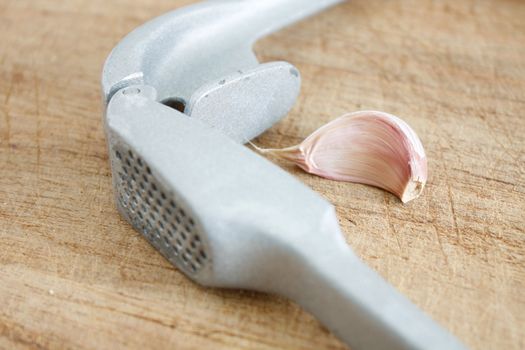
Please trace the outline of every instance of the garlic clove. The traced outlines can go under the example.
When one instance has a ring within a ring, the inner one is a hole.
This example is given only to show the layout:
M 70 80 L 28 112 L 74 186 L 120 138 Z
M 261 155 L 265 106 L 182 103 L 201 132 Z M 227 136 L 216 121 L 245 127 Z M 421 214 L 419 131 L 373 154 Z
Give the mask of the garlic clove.
M 415 132 L 403 121 L 397 117 L 387 113 L 375 111 L 359 111 L 338 118 L 318 129 L 298 145 L 282 149 L 263 149 L 255 147 L 260 153 L 272 155 L 296 164 L 307 172 L 326 178 L 334 180 L 362 183 L 382 188 L 396 195 L 405 203 L 418 197 L 422 192 L 427 180 L 427 159 L 422 144 Z

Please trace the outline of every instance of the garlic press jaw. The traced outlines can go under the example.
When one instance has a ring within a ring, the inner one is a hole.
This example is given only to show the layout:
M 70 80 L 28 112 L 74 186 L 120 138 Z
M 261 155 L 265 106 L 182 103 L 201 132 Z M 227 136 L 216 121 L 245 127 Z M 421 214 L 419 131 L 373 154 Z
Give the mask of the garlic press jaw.
M 252 50 L 252 46 L 256 40 L 285 26 L 340 2 L 342 0 L 319 0 L 306 2 L 302 0 L 270 0 L 264 1 L 242 0 L 218 0 L 203 2 L 167 13 L 144 24 L 127 35 L 112 51 L 105 63 L 102 76 L 103 99 L 106 106 L 117 91 L 130 85 L 148 85 L 156 89 L 159 101 L 197 119 L 201 119 L 242 144 L 259 135 L 285 116 L 294 105 L 300 90 L 301 79 L 298 69 L 286 62 L 259 63 Z

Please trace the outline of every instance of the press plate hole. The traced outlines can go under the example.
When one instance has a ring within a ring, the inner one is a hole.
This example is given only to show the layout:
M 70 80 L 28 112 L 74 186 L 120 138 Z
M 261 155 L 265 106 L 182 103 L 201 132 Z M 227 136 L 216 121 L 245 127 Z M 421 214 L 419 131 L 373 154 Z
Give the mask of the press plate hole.
M 125 89 L 122 93 L 125 95 L 135 95 L 141 93 L 141 90 L 139 88 L 133 87 L 132 87 Z
M 176 98 L 168 98 L 162 101 L 162 105 L 163 104 L 178 111 L 182 113 L 184 113 L 186 105 L 186 103 L 184 99 L 175 97 Z

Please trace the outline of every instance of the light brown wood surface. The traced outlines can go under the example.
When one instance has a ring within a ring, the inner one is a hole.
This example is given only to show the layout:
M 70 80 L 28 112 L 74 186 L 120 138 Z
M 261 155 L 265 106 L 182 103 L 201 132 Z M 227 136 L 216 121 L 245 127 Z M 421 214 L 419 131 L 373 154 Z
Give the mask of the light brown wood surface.
M 404 294 L 473 349 L 524 349 L 525 341 L 525 2 L 519 0 L 447 1 L 414 0 L 384 1 L 354 0 L 258 42 L 256 50 L 262 60 L 288 60 L 300 68 L 304 80 L 301 96 L 290 115 L 256 141 L 261 146 L 274 147 L 294 145 L 322 124 L 346 112 L 362 109 L 384 110 L 402 117 L 417 131 L 425 146 L 429 160 L 429 181 L 422 197 L 406 206 L 386 192 L 364 185 L 333 182 L 304 174 L 292 167 L 281 165 L 334 203 L 347 241 L 362 258 Z M 250 292 L 204 289 L 191 282 L 169 264 L 119 216 L 114 206 L 101 113 L 100 73 L 104 59 L 120 38 L 144 21 L 192 1 L 154 0 L 117 1 L 87 0 L 0 0 L 0 348 L 183 349 L 341 349 L 345 347 L 313 318 L 292 303 L 279 297 Z

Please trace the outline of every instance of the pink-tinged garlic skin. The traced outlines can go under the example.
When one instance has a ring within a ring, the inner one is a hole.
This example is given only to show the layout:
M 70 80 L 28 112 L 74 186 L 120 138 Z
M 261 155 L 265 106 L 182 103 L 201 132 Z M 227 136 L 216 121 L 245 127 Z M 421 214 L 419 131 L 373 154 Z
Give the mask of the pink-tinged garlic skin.
M 263 151 L 294 162 L 306 171 L 329 179 L 361 183 L 380 187 L 395 194 L 405 203 L 418 197 L 421 193 L 427 181 L 427 159 L 422 144 L 415 132 L 403 121 L 397 117 L 387 113 L 375 111 L 359 111 L 338 118 L 320 128 L 303 141 L 300 145 L 280 150 L 269 150 Z

